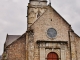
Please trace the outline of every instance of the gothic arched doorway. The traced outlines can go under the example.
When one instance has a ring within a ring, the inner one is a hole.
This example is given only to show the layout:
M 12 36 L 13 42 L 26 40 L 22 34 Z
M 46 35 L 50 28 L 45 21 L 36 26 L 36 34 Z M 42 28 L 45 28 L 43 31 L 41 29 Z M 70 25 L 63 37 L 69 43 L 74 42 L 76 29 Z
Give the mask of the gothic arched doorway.
M 53 52 L 50 52 L 47 56 L 47 60 L 58 60 L 58 56 L 57 53 Z

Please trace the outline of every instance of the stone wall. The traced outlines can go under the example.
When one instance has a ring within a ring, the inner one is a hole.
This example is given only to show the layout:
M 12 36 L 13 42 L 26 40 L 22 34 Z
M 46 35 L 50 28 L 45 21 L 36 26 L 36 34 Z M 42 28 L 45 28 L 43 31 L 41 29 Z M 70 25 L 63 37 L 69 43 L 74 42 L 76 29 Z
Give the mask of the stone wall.
M 70 33 L 70 41 L 71 45 L 70 43 L 71 47 L 71 53 L 70 51 L 72 60 L 77 60 L 77 53 L 76 55 L 77 48 L 76 50 L 77 46 L 75 42 L 77 42 L 77 39 L 75 38 L 79 37 L 72 31 Z
M 80 60 L 80 37 L 77 36 L 76 39 L 75 44 L 76 42 L 76 51 L 77 57 L 76 55 L 77 59 L 78 60 Z
M 25 35 L 22 36 L 17 40 L 10 45 L 6 48 L 7 54 L 7 59 L 10 60 L 25 60 L 26 58 L 26 52 L 25 54 L 26 50 L 26 44 Z
M 40 40 L 51 40 L 47 35 L 47 30 L 50 28 L 54 28 L 57 32 L 57 36 L 52 39 L 52 40 L 57 41 L 68 41 L 69 39 L 68 32 L 70 27 L 69 26 L 64 20 L 64 19 L 59 16 L 52 8 L 46 8 L 48 9 L 35 23 L 31 26 L 31 30 L 32 28 L 34 31 L 34 39 L 35 41 Z

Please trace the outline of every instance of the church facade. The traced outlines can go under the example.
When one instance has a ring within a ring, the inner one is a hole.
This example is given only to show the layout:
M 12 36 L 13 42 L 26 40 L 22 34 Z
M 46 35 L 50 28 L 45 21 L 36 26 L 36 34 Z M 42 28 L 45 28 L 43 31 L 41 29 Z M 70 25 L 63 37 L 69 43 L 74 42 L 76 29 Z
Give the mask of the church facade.
M 27 29 L 29 29 L 22 35 L 8 35 L 7 33 L 6 40 L 6 41 L 4 45 L 4 51 L 2 57 L 3 55 L 3 59 L 1 60 L 79 60 L 80 58 L 80 38 L 72 29 L 70 24 L 57 12 L 56 11 L 50 4 L 48 6 L 47 4 L 47 0 L 29 0 L 28 8 L 27 13 L 28 17 L 27 15 L 27 21 L 28 21 L 27 25 Z

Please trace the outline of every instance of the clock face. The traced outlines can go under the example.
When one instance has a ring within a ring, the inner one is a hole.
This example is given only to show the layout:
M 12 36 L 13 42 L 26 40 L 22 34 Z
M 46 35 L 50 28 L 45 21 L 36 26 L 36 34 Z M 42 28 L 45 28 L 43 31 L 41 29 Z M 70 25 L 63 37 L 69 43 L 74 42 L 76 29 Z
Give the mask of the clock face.
M 47 35 L 51 38 L 56 37 L 57 33 L 57 31 L 53 28 L 49 28 L 47 31 Z

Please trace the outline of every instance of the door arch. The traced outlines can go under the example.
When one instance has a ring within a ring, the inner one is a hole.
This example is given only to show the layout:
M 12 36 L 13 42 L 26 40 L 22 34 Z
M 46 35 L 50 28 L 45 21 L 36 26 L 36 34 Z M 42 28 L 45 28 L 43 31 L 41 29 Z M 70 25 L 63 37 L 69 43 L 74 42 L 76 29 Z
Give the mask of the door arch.
M 58 54 L 54 52 L 50 52 L 47 56 L 47 60 L 60 60 L 58 58 Z

